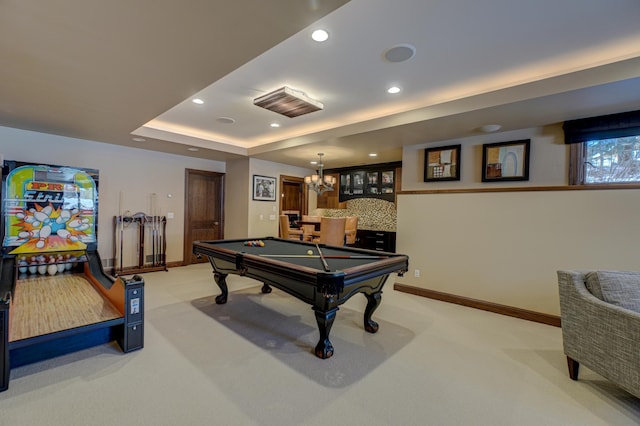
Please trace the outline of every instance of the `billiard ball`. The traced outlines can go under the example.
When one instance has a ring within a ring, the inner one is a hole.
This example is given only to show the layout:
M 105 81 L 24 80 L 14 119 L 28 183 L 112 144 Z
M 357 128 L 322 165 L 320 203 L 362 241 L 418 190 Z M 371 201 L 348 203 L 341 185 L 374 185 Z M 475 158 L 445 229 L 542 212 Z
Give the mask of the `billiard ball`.
M 307 253 L 307 255 L 311 256 L 312 254 L 313 256 L 313 251 L 312 250 L 308 250 Z

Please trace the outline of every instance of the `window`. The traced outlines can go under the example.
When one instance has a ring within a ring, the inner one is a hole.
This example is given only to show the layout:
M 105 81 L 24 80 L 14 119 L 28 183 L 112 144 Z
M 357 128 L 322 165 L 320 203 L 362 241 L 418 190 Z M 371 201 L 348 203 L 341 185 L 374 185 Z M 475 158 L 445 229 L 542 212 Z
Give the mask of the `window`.
M 577 162 L 576 167 L 582 166 L 581 174 L 583 178 L 581 184 L 640 182 L 640 136 L 589 141 L 577 144 L 576 149 L 581 149 L 581 159 Z
M 571 143 L 569 184 L 573 185 L 617 183 L 640 183 L 640 111 L 623 113 L 565 122 L 564 126 L 565 136 L 565 143 Z

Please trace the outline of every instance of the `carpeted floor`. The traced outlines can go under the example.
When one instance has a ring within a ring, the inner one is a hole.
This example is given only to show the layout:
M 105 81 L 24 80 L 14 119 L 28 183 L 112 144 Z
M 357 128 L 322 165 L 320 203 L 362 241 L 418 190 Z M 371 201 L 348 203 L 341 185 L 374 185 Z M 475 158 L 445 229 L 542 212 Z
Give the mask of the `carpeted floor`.
M 382 304 L 373 317 L 381 325 L 377 334 L 366 333 L 361 325 L 366 298 L 358 295 L 340 308 L 330 335 L 336 354 L 324 361 L 311 354 L 319 336 L 311 307 L 275 289 L 269 296 L 260 293 L 260 284 L 247 278 L 229 277 L 230 299 L 226 305 L 215 305 L 212 296 L 219 294 L 208 263 L 145 274 L 145 349 L 124 355 L 114 343 L 12 370 L 9 390 L 0 394 L 0 425 L 327 425 L 636 425 L 640 423 L 640 401 L 583 367 L 578 383 L 568 379 L 559 328 L 557 328 L 392 291 L 393 277 L 387 282 Z

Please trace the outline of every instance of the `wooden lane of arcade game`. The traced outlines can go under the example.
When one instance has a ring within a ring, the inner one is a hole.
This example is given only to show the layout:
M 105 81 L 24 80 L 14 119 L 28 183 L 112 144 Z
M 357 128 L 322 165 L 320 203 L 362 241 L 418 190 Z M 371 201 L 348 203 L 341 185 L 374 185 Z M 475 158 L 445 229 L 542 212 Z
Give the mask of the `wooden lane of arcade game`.
M 10 369 L 16 367 L 115 340 L 125 352 L 142 349 L 144 340 L 144 281 L 135 275 L 132 279 L 114 278 L 105 273 L 97 249 L 98 204 L 97 189 L 97 171 L 38 165 L 22 165 L 15 162 L 5 162 L 3 169 L 2 196 L 2 255 L 0 267 L 0 391 L 8 389 Z

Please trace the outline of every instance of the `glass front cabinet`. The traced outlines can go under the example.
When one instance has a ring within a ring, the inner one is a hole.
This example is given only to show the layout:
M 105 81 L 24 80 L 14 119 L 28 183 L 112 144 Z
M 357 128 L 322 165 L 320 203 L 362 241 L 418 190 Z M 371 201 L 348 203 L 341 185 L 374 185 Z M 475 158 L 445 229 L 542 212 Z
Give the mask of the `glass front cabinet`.
M 366 168 L 358 169 L 340 170 L 340 181 L 339 201 L 341 202 L 356 198 L 379 198 L 394 202 L 395 196 L 395 173 L 396 167 L 389 165 L 381 165 L 376 168 Z

